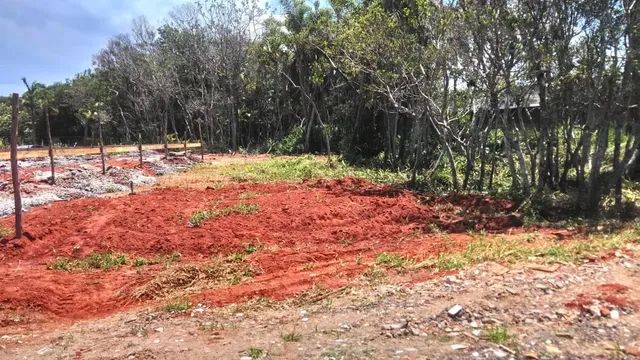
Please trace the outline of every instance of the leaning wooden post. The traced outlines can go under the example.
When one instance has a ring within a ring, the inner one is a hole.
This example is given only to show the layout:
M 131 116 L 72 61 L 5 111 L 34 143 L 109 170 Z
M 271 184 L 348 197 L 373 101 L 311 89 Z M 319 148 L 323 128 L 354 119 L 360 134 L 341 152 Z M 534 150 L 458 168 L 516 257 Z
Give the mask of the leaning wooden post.
M 104 152 L 104 148 L 102 132 L 102 125 L 100 120 L 99 123 L 99 139 L 100 137 L 99 143 L 101 159 L 102 170 L 102 174 L 105 175 L 106 173 L 105 156 Z
M 143 161 L 142 146 L 142 138 L 140 133 L 139 136 L 138 148 L 139 152 L 139 160 L 140 166 L 142 169 L 143 165 Z
M 53 145 L 51 133 L 50 118 L 49 110 L 49 106 L 50 105 L 46 104 L 45 112 L 45 116 L 47 129 L 48 141 L 49 145 L 48 150 L 50 159 L 51 175 L 51 184 L 55 184 L 55 171 L 54 158 Z
M 10 152 L 12 177 L 15 205 L 15 238 L 22 238 L 22 204 L 20 190 L 20 183 L 17 159 L 17 148 L 18 126 L 18 109 L 19 95 L 13 92 L 12 99 L 12 118 L 10 144 Z

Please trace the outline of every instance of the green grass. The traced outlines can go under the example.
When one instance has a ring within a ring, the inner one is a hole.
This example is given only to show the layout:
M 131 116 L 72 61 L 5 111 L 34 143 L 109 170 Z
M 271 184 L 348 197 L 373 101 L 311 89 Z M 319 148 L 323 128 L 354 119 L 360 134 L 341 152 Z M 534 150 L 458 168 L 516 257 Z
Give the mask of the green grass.
M 252 243 L 246 245 L 244 251 L 247 254 L 252 254 L 256 252 L 260 251 L 261 247 L 262 246 L 258 245 Z
M 144 266 L 148 264 L 148 262 L 146 259 L 142 258 L 137 258 L 133 260 L 133 266 L 135 267 L 139 267 Z
M 410 267 L 417 268 L 431 267 L 441 270 L 448 270 L 459 269 L 472 264 L 493 261 L 515 262 L 536 259 L 543 262 L 564 262 L 575 263 L 584 259 L 587 255 L 619 249 L 629 242 L 640 242 L 640 229 L 633 227 L 615 234 L 604 234 L 590 235 L 585 239 L 578 239 L 561 243 L 551 243 L 531 244 L 518 238 L 514 239 L 477 237 L 461 252 L 441 254 L 436 257 L 427 259 Z M 381 259 L 394 263 L 386 256 Z
M 198 210 L 192 213 L 189 220 L 189 224 L 193 227 L 200 227 L 206 221 L 210 219 L 223 217 L 235 214 L 245 215 L 257 213 L 259 210 L 259 205 L 252 203 L 240 203 L 233 206 L 221 208 L 222 209 L 210 209 Z
M 246 164 L 202 165 L 195 173 L 203 172 L 203 175 L 209 171 L 213 171 L 218 174 L 239 182 L 256 182 L 260 183 L 281 181 L 296 182 L 303 180 L 324 178 L 337 179 L 349 176 L 364 178 L 375 182 L 392 184 L 406 182 L 408 178 L 406 174 L 383 169 L 356 167 L 349 165 L 340 159 L 333 161 L 330 166 L 325 159 L 321 159 L 310 156 L 302 156 L 293 158 L 283 157 L 274 157 L 267 160 L 254 162 Z
M 124 254 L 120 254 L 108 252 L 103 253 L 99 252 L 95 252 L 84 258 L 80 259 L 71 259 L 64 257 L 60 257 L 48 265 L 48 269 L 64 271 L 81 270 L 96 269 L 107 270 L 119 267 L 127 263 L 127 259 Z
M 502 344 L 510 340 L 512 336 L 509 333 L 507 328 L 503 326 L 495 326 L 487 329 L 487 339 L 492 342 L 496 344 Z
M 171 313 L 178 313 L 185 312 L 189 310 L 191 306 L 190 305 L 186 300 L 175 300 L 165 305 L 162 309 L 164 312 Z
M 384 252 L 377 255 L 375 259 L 375 264 L 381 266 L 398 269 L 403 268 L 411 264 L 411 261 L 400 255 L 393 253 Z
M 301 340 L 302 336 L 299 332 L 298 334 L 295 330 L 286 334 L 282 335 L 282 339 L 286 342 L 298 342 Z
M 254 347 L 250 347 L 246 352 L 247 356 L 251 357 L 253 359 L 258 359 L 263 356 L 264 352 L 262 349 Z

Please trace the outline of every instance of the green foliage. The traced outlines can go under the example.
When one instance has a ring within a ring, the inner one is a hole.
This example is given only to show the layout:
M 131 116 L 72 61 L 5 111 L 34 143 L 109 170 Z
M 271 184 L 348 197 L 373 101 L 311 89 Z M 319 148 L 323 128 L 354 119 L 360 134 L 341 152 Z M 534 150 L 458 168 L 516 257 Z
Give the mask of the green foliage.
M 162 309 L 164 312 L 171 313 L 180 313 L 188 311 L 191 307 L 190 303 L 187 300 L 179 299 L 171 302 L 165 305 Z
M 376 168 L 354 167 L 338 159 L 329 164 L 325 160 L 310 156 L 303 156 L 294 158 L 283 158 L 275 157 L 268 160 L 243 164 L 213 165 L 211 170 L 223 176 L 227 176 L 233 180 L 257 182 L 294 181 L 294 182 L 307 179 L 318 179 L 322 178 L 339 179 L 348 176 L 362 178 L 381 183 L 397 184 L 406 182 L 407 174 Z
M 127 263 L 126 255 L 108 252 L 100 253 L 102 252 L 95 252 L 82 259 L 71 259 L 64 257 L 59 257 L 52 263 L 48 265 L 48 269 L 55 270 L 61 270 L 66 271 L 96 269 L 107 270 L 119 267 Z
M 509 333 L 507 328 L 503 326 L 495 326 L 487 329 L 487 338 L 492 342 L 498 344 L 502 344 L 510 340 L 512 336 Z
M 411 261 L 400 255 L 392 253 L 383 252 L 377 255 L 375 259 L 375 264 L 387 267 L 398 269 L 403 268 L 410 264 Z
M 264 353 L 264 350 L 254 347 L 250 347 L 246 352 L 247 356 L 248 356 L 252 359 L 258 359 L 262 357 Z
M 286 136 L 275 145 L 273 149 L 275 154 L 284 155 L 288 155 L 300 153 L 302 149 L 303 137 L 303 130 L 301 126 L 297 126 L 292 128 L 288 135 Z
M 227 216 L 234 214 L 246 215 L 251 214 L 256 214 L 259 210 L 259 205 L 252 203 L 240 203 L 233 206 L 219 209 L 198 210 L 192 213 L 191 217 L 190 215 L 189 225 L 193 227 L 200 227 L 207 220 Z

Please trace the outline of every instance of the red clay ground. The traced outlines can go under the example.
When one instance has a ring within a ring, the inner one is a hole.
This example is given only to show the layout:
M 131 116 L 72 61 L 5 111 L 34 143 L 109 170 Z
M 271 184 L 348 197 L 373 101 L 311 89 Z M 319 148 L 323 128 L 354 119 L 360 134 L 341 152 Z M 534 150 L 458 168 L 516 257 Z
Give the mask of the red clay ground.
M 420 259 L 438 254 L 462 249 L 472 238 L 465 231 L 470 228 L 504 232 L 519 224 L 518 219 L 508 214 L 515 204 L 479 196 L 420 199 L 410 192 L 347 178 L 336 181 L 315 181 L 302 184 L 254 184 L 228 185 L 223 188 L 202 190 L 164 188 L 122 197 L 83 199 L 53 203 L 26 213 L 23 220 L 30 239 L 0 241 L 0 289 L 0 327 L 27 327 L 45 322 L 73 320 L 104 315 L 141 303 L 131 295 L 135 289 L 149 282 L 162 272 L 163 264 L 134 268 L 130 263 L 117 269 L 67 272 L 47 269 L 47 265 L 60 256 L 78 258 L 96 251 L 111 251 L 126 254 L 130 260 L 139 257 L 148 258 L 178 252 L 183 256 L 180 265 L 207 262 L 211 257 L 243 251 L 248 244 L 258 245 L 261 249 L 245 258 L 257 272 L 254 277 L 238 284 L 193 295 L 193 301 L 225 304 L 257 296 L 280 299 L 294 295 L 313 286 L 337 288 L 367 269 L 372 259 L 382 251 L 395 252 Z M 254 214 L 234 214 L 206 221 L 201 227 L 188 227 L 188 221 L 193 211 L 232 206 L 241 203 L 258 204 L 259 210 Z M 11 227 L 13 216 L 0 220 L 5 227 Z M 433 232 L 434 228 L 450 232 L 446 237 Z

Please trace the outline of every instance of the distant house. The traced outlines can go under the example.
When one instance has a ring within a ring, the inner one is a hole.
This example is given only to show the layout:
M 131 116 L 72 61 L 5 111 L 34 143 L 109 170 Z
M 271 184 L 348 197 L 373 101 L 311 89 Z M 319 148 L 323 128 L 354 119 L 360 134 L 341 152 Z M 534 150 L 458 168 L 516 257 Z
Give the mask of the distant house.
M 496 107 L 490 106 L 488 99 L 481 102 L 476 111 L 476 116 L 488 116 L 495 115 L 494 121 L 500 120 L 499 116 L 507 115 L 509 122 L 520 122 L 520 119 L 526 125 L 532 124 L 537 127 L 540 123 L 540 98 L 537 91 L 526 91 L 520 94 L 513 94 L 510 96 L 503 96 L 499 99 Z

